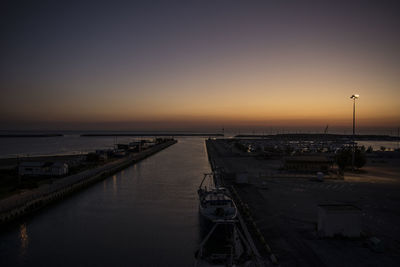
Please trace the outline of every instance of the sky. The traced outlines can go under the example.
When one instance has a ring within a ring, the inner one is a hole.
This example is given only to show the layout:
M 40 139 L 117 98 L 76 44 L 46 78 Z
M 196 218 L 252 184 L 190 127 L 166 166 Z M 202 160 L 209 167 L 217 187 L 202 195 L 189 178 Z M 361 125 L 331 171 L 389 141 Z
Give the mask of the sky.
M 393 1 L 216 1 L 18 1 L 2 2 L 0 12 L 1 39 L 0 44 L 0 130 L 29 129 L 158 130 L 188 130 L 232 128 L 305 127 L 352 127 L 352 93 L 361 94 L 356 104 L 357 127 L 400 127 L 400 5 Z

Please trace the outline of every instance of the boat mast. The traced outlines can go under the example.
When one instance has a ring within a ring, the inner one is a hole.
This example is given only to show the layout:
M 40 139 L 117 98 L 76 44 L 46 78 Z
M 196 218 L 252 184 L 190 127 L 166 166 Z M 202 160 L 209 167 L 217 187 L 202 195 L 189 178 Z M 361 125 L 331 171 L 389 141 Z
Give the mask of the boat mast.
M 212 173 L 205 173 L 202 181 L 199 187 L 199 189 L 201 189 L 204 182 L 206 178 L 207 177 L 212 175 Z

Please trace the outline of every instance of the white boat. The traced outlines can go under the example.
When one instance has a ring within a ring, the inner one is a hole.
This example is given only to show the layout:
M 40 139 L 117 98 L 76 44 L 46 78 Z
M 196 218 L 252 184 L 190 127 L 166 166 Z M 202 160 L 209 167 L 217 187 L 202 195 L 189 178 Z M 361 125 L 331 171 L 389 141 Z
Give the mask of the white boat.
M 204 217 L 212 222 L 218 222 L 228 220 L 234 220 L 237 214 L 237 209 L 235 204 L 228 192 L 225 188 L 221 187 L 215 187 L 213 180 L 213 174 L 211 173 L 209 174 L 205 174 L 203 179 L 200 185 L 198 190 L 199 200 L 199 211 Z M 210 179 L 209 183 L 209 187 L 203 185 L 207 178 Z

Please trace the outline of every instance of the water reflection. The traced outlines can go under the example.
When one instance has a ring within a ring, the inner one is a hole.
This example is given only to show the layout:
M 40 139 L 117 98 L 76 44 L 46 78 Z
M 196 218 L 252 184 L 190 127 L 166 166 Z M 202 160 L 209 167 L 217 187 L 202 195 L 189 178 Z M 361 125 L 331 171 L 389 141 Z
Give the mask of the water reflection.
M 20 227 L 19 236 L 21 244 L 20 247 L 20 257 L 21 257 L 25 256 L 29 242 L 29 236 L 28 236 L 26 224 L 24 223 L 25 224 L 21 224 Z
M 117 192 L 117 176 L 115 175 L 114 174 L 112 178 L 113 180 L 113 190 L 114 196 Z

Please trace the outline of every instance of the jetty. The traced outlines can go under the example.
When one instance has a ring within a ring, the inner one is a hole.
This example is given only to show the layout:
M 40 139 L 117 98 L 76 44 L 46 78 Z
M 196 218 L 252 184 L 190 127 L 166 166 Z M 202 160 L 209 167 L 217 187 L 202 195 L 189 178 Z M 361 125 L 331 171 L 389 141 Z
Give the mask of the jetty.
M 79 136 L 84 137 L 167 137 L 171 136 L 176 137 L 186 137 L 184 136 L 191 137 L 222 137 L 225 135 L 221 133 L 190 133 L 168 132 L 155 132 L 153 133 L 98 133 L 82 134 Z
M 62 137 L 65 135 L 61 134 L 0 134 L 0 138 L 37 138 L 42 137 L 40 138 L 47 137 Z
M 85 188 L 92 184 L 107 178 L 115 173 L 132 165 L 178 142 L 173 139 L 155 145 L 138 153 L 131 153 L 125 157 L 98 167 L 59 179 L 50 184 L 44 184 L 37 188 L 13 195 L 4 199 L 0 200 L 0 224 L 4 224 L 31 213 L 49 204 L 62 199 L 69 195 Z
M 247 139 L 232 138 L 228 139 L 206 139 L 207 152 L 212 171 L 219 173 L 219 184 L 230 190 L 244 222 L 247 227 L 262 258 L 269 259 L 268 264 L 287 266 L 329 266 L 358 265 L 395 266 L 400 261 L 398 242 L 400 234 L 400 217 L 398 212 L 400 185 L 399 173 L 400 159 L 390 150 L 386 156 L 381 156 L 384 152 L 372 153 L 362 171 L 345 173 L 344 177 L 328 176 L 325 171 L 322 179 L 318 179 L 318 173 L 285 169 L 285 155 L 280 152 L 269 153 L 263 156 L 252 149 L 260 144 L 260 139 Z M 270 141 L 264 140 L 267 148 L 270 142 L 275 150 L 280 143 L 274 140 Z

